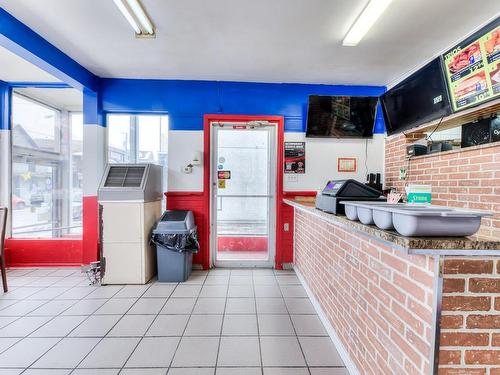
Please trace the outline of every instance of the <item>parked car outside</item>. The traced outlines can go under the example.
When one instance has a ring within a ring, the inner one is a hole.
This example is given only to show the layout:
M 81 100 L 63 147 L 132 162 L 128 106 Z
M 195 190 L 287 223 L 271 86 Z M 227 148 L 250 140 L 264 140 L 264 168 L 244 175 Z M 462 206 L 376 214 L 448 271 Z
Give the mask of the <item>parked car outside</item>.
M 20 210 L 24 209 L 26 206 L 26 202 L 21 198 L 16 195 L 12 195 L 12 205 L 13 209 Z

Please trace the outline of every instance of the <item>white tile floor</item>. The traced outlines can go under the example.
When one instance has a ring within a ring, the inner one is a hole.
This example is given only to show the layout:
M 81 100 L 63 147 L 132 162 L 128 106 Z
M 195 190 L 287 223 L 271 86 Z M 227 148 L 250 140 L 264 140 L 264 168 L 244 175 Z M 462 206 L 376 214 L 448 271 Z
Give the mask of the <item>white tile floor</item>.
M 89 286 L 87 280 L 78 269 L 11 269 L 8 274 L 11 292 L 0 295 L 0 375 L 34 374 L 45 375 L 117 375 L 320 375 L 348 375 L 342 362 L 297 277 L 290 271 L 227 269 L 194 272 L 186 283 L 153 283 L 143 286 Z

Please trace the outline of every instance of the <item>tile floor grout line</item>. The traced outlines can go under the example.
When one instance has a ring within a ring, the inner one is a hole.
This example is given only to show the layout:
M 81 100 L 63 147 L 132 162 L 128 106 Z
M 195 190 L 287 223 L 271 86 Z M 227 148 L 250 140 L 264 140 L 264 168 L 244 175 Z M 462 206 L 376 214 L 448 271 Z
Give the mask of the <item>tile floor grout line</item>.
M 25 373 L 28 369 L 45 355 L 63 340 L 67 335 L 66 336 L 61 338 L 55 337 L 53 338 L 55 339 L 59 339 L 51 346 L 26 367 L 24 369 L 20 374 L 21 374 Z M 54 316 L 50 319 L 44 324 L 20 340 L 22 340 L 27 338 L 33 333 L 55 319 L 56 317 L 60 316 L 63 312 L 67 310 L 68 309 L 65 309 L 58 314 Z M 56 297 L 52 298 L 54 299 L 48 300 L 46 304 L 51 301 L 56 300 Z M 36 310 L 37 309 L 30 311 L 28 314 Z M 72 274 L 65 276 L 68 277 L 72 275 Z M 51 285 L 46 287 L 46 288 L 50 288 Z M 44 306 L 45 304 L 42 304 L 40 307 Z M 23 317 L 27 317 L 26 313 Z M 69 290 L 73 289 L 70 286 Z M 84 299 L 87 295 L 83 297 Z M 67 308 L 71 308 L 71 306 Z M 89 294 L 92 293 L 91 291 Z M 77 303 L 76 301 L 75 304 Z
M 167 374 L 169 373 L 178 350 L 188 326 L 192 316 L 197 303 L 199 299 L 204 286 L 206 282 L 206 278 L 208 277 L 208 272 L 207 275 L 204 280 L 199 292 L 196 298 L 192 308 L 185 326 L 178 342 L 175 349 L 169 364 L 167 367 Z
M 16 301 L 13 304 L 0 309 L 0 311 L 4 310 L 19 303 L 27 300 L 32 301 L 46 301 L 32 310 L 29 311 L 22 315 L 6 315 L 2 317 L 11 317 L 18 318 L 6 325 L 4 328 L 13 323 L 19 319 L 24 317 L 37 316 L 51 316 L 49 315 L 28 315 L 44 306 L 50 302 L 54 301 L 59 295 L 53 297 L 48 299 L 29 299 L 28 298 L 46 289 L 48 289 L 57 283 L 57 281 L 52 284 L 44 287 L 40 287 L 40 289 L 32 294 L 26 296 L 22 299 L 18 300 L 11 300 L 6 298 L 5 300 Z M 21 286 L 18 288 L 33 288 L 35 287 L 29 286 Z M 37 270 L 35 269 L 30 272 L 34 272 Z M 62 278 L 72 276 L 68 275 Z M 72 288 L 70 287 L 67 289 L 69 290 Z M 57 270 L 53 271 L 57 273 Z M 63 294 L 64 292 L 60 293 Z
M 33 365 L 44 356 L 51 350 L 61 342 L 65 339 L 68 338 L 69 334 L 79 327 L 82 324 L 90 318 L 94 314 L 92 313 L 75 327 L 69 331 L 66 335 L 62 337 L 52 346 L 46 351 L 27 367 L 20 373 L 22 374 L 33 367 Z M 50 320 L 46 324 L 47 324 L 54 319 L 62 314 L 73 306 L 80 301 L 84 300 L 91 294 L 93 293 L 102 286 L 100 285 L 92 291 L 67 308 L 56 315 Z M 99 340 L 92 348 L 90 351 L 92 351 L 95 347 L 101 340 Z M 113 296 L 125 287 L 123 285 Z M 68 290 L 78 287 L 78 284 L 73 287 Z M 45 324 L 38 328 L 37 330 L 43 327 Z M 113 297 L 111 297 L 106 300 L 108 301 Z M 69 374 L 70 374 L 74 371 L 72 369 Z M 106 303 L 106 301 L 101 307 Z M 74 316 L 79 316 L 78 314 Z M 35 329 L 32 333 L 36 331 Z M 53 300 L 55 300 L 56 296 Z M 70 275 L 66 276 L 69 277 Z M 28 336 L 24 337 L 27 338 Z M 88 285 L 91 286 L 93 285 Z
M 155 283 L 151 283 L 151 284 L 136 300 L 127 310 L 123 313 L 121 318 L 117 320 L 113 326 L 109 329 L 105 333 L 92 348 L 76 365 L 72 370 L 69 375 L 73 374 L 78 367 L 89 355 L 107 336 L 111 331 L 118 323 L 137 302 L 152 286 Z M 113 298 L 112 297 L 102 305 L 89 316 L 96 316 L 93 314 Z M 114 296 L 120 291 L 125 288 L 126 285 L 123 285 L 121 289 L 112 296 Z M 132 352 L 133 352 L 141 340 L 139 340 L 136 346 Z M 103 287 L 101 284 L 99 287 Z M 121 368 L 118 372 L 121 372 Z M 108 315 L 113 315 L 112 313 Z M 75 327 L 75 329 L 77 328 L 79 327 Z M 70 331 L 73 332 L 74 330 Z M 168 300 L 169 296 L 167 299 Z
M 215 362 L 214 367 L 214 374 L 218 373 L 217 372 L 217 368 L 219 359 L 219 355 L 222 341 L 222 334 L 224 325 L 225 315 L 227 305 L 227 301 L 229 297 L 229 291 L 231 283 L 232 271 L 229 272 L 229 277 L 226 289 L 224 308 L 222 316 L 222 320 L 220 329 L 220 333 L 218 343 Z
M 49 302 L 56 299 L 60 295 L 64 294 L 67 291 L 65 291 L 58 295 L 48 299 L 28 299 L 38 293 L 50 288 L 58 282 L 56 281 L 50 285 L 42 286 L 36 286 L 26 285 L 20 286 L 13 290 L 18 290 L 24 288 L 39 288 L 39 290 L 27 295 L 23 298 L 18 300 L 19 299 L 13 299 L 5 298 L 5 300 L 11 300 L 15 300 L 16 302 L 6 307 L 0 309 L 0 312 L 4 310 L 21 302 L 25 302 L 26 300 L 33 301 L 45 301 L 36 307 L 32 310 L 27 311 L 24 315 L 21 315 L 21 317 L 27 316 L 27 315 L 43 306 Z M 72 276 L 67 274 L 63 279 L 67 277 Z M 72 289 L 74 287 L 69 287 L 68 290 Z M 0 300 L 4 300 L 2 297 Z M 43 276 L 39 277 L 42 278 Z M 56 272 L 58 271 L 53 271 Z
M 255 315 L 257 327 L 257 336 L 259 352 L 260 365 L 261 375 L 265 374 L 264 373 L 264 367 L 262 355 L 262 347 L 260 337 L 261 337 L 260 332 L 260 328 L 258 316 L 257 303 L 257 296 L 255 290 L 255 285 L 254 274 L 252 270 L 252 282 L 254 294 L 255 298 L 254 297 Z
M 179 339 L 167 370 L 171 372 L 173 361 L 178 351 L 180 343 L 185 336 L 189 321 L 196 315 L 195 311 L 199 301 L 204 299 L 202 295 L 203 286 L 209 286 L 207 285 L 211 271 L 204 271 L 200 276 L 204 275 L 202 284 L 194 283 L 177 283 L 163 302 L 157 313 L 153 314 L 144 313 L 134 314 L 128 314 L 139 302 L 139 300 L 151 299 L 155 299 L 155 296 L 147 296 L 145 295 L 151 287 L 160 282 L 152 282 L 138 297 L 134 296 L 134 301 L 126 311 L 116 314 L 110 315 L 119 315 L 119 318 L 110 329 L 106 331 L 104 336 L 97 337 L 98 341 L 74 368 L 64 368 L 72 373 L 77 370 L 82 361 L 85 360 L 100 342 L 107 338 L 111 331 L 127 316 L 139 315 L 144 317 L 148 316 L 152 317 L 151 321 L 141 336 L 112 336 L 118 338 L 134 338 L 138 339 L 136 344 L 127 357 L 121 367 L 113 368 L 121 373 L 126 369 L 127 362 L 136 351 L 141 342 L 145 339 L 147 333 L 158 318 L 168 302 L 171 301 L 176 290 L 183 285 L 197 287 L 198 291 L 189 315 L 189 318 L 181 336 L 150 336 L 153 337 L 178 337 Z M 124 290 L 125 286 L 121 285 L 121 287 L 105 298 L 89 298 L 99 287 L 93 288 L 93 290 L 79 299 L 71 299 L 73 303 L 60 311 L 55 315 L 34 315 L 34 317 L 40 317 L 44 316 L 49 317 L 48 321 L 15 342 L 3 351 L 2 353 L 27 338 L 35 332 L 48 324 L 71 308 L 80 301 L 87 300 L 103 300 L 103 304 L 98 307 L 86 315 L 65 315 L 69 317 L 74 316 L 86 317 L 82 321 L 75 326 L 64 336 L 33 362 L 32 362 L 28 368 L 20 369 L 24 374 L 35 363 L 66 338 L 92 316 L 105 316 L 111 314 L 96 314 L 98 310 L 107 303 L 111 301 L 115 301 L 125 297 L 117 297 L 118 294 Z M 226 293 L 224 303 L 224 308 L 222 314 L 216 313 L 216 315 L 221 315 L 222 320 L 220 329 L 218 334 L 207 336 L 218 338 L 218 346 L 214 371 L 218 368 L 259 368 L 258 366 L 246 366 L 236 365 L 218 366 L 219 358 L 223 337 L 239 336 L 237 335 L 223 335 L 225 317 L 232 314 L 227 311 L 230 296 L 229 292 L 232 286 L 231 277 L 244 276 L 239 274 L 239 269 L 233 272 L 229 269 L 229 279 L 223 285 Z M 288 283 L 281 284 L 278 280 L 280 274 L 274 270 L 269 276 L 272 276 L 273 286 L 279 288 L 280 296 L 276 298 L 282 301 L 287 312 L 282 316 L 287 316 L 290 320 L 293 328 L 294 336 L 286 335 L 273 335 L 271 336 L 295 337 L 300 347 L 302 356 L 305 360 L 305 366 L 291 366 L 305 369 L 310 373 L 311 371 L 299 338 L 296 327 L 291 318 L 292 316 L 287 304 L 282 287 L 288 287 Z M 261 336 L 259 321 L 259 315 L 257 307 L 257 296 L 262 292 L 265 292 L 265 283 L 259 286 L 262 291 L 258 293 L 256 279 L 260 276 L 255 270 L 249 269 L 250 275 L 251 289 L 254 295 L 250 297 L 254 299 L 253 303 L 255 310 L 257 329 L 257 335 L 238 335 L 244 337 L 257 337 L 259 346 L 260 357 L 260 372 L 263 373 L 264 369 L 261 344 L 260 340 Z M 82 287 L 83 280 L 68 288 L 63 294 L 73 289 Z M 16 317 L 7 326 L 21 318 L 27 316 L 31 317 L 30 313 L 34 311 L 34 309 L 24 315 Z M 57 287 L 57 281 L 45 287 L 41 288 L 35 294 L 51 287 Z M 181 366 L 178 368 L 212 368 L 208 366 Z M 59 295 L 51 298 L 37 308 L 37 309 L 51 301 L 57 301 Z M 313 366 L 316 368 L 343 368 L 343 366 Z M 296 297 L 292 296 L 287 299 L 299 299 L 310 300 L 306 297 Z M 69 277 L 75 277 L 76 272 L 72 272 L 61 279 Z M 316 334 L 300 335 L 300 337 L 317 337 Z M 215 294 L 211 298 L 209 295 L 206 299 L 218 300 L 218 298 Z M 240 297 L 237 292 L 234 298 L 246 299 L 248 297 Z M 235 286 L 249 284 L 241 284 L 241 281 L 237 280 Z M 272 367 L 283 368 L 283 366 L 267 366 Z M 165 367 L 150 367 L 153 368 L 163 369 Z M 166 314 L 169 315 L 186 315 L 184 314 Z M 300 315 L 316 315 L 314 314 L 297 314 Z M 269 293 L 264 293 L 262 299 Z M 50 274 L 57 272 L 57 270 L 50 272 Z M 30 273 L 36 272 L 36 270 L 31 270 Z M 129 367 L 132 368 L 145 368 L 143 367 Z M 27 296 L 20 300 L 26 300 Z M 206 314 L 210 315 L 214 312 L 207 313 Z M 204 315 L 203 310 L 200 315 Z M 297 287 L 302 286 L 298 283 Z M 214 285 L 222 285 L 218 283 Z M 185 297 L 191 299 L 193 297 Z M 67 299 L 59 299 L 63 301 Z M 270 294 L 274 297 L 273 293 Z M 55 339 L 55 337 L 49 337 Z
M 294 324 L 291 318 L 291 315 L 288 306 L 285 301 L 285 307 L 288 313 L 288 315 L 287 315 L 290 320 L 295 336 L 305 363 L 306 364 L 307 372 L 311 375 L 311 371 L 309 367 L 309 364 L 306 357 L 300 341 Z M 281 284 L 278 283 L 278 287 L 283 298 L 284 301 L 285 299 L 285 295 L 284 297 L 283 291 L 281 287 Z
M 63 340 L 68 338 L 69 334 L 79 327 L 81 325 L 91 317 L 95 313 L 92 313 L 88 315 L 68 315 L 71 316 L 85 316 L 87 317 L 75 327 L 69 331 L 66 335 L 62 337 L 51 347 L 44 353 L 33 362 L 26 368 L 24 369 L 23 374 L 27 370 L 31 368 L 31 366 L 35 363 L 51 350 Z M 62 314 L 69 309 L 81 301 L 87 299 L 87 297 L 95 291 L 95 290 L 86 295 L 79 299 L 75 299 L 76 302 L 69 306 L 65 309 L 41 326 L 34 331 L 30 333 L 30 335 L 47 324 L 54 319 L 59 316 L 63 316 Z M 69 288 L 68 291 L 74 288 L 80 287 L 79 284 Z M 107 299 L 101 307 L 111 299 L 112 297 Z M 24 337 L 24 339 L 29 338 L 29 335 Z M 58 337 L 46 337 L 49 338 L 60 338 Z M 54 297 L 51 301 L 56 299 L 58 297 Z M 93 338 L 91 337 L 81 337 L 84 338 Z M 36 337 L 39 338 L 45 338 L 43 337 Z M 125 286 L 122 286 L 121 290 Z M 95 287 L 96 290 L 99 287 Z M 62 301 L 67 299 L 61 299 Z M 72 275 L 68 275 L 68 277 Z
M 140 344 L 144 339 L 146 334 L 160 314 L 163 308 L 171 297 L 177 288 L 180 284 L 178 282 L 167 297 L 161 308 L 158 311 L 158 312 L 155 317 L 144 332 L 144 333 L 137 343 L 133 350 L 132 350 L 130 354 L 124 362 L 119 371 L 118 370 L 118 375 L 121 374 L 127 363 L 135 352 Z M 151 285 L 151 286 L 144 291 L 144 292 L 130 308 L 127 312 L 136 304 L 142 297 L 154 284 L 158 283 L 158 280 L 155 280 Z M 128 313 L 125 313 L 119 321 L 124 317 Z M 110 330 L 108 333 L 111 332 Z
M 47 300 L 46 303 L 45 303 L 30 311 L 23 315 L 19 316 L 15 320 L 4 327 L 2 327 L 2 329 L 7 327 L 9 325 L 22 318 L 27 317 L 28 317 L 30 313 L 45 305 L 54 300 L 58 297 L 56 296 L 51 299 Z M 2 351 L 0 353 L 1 354 L 5 352 L 18 343 L 22 340 L 27 338 L 33 333 L 37 330 L 39 329 L 54 319 L 49 319 L 48 321 L 41 326 L 36 329 L 25 336 L 20 338 L 20 339 Z M 40 290 L 34 293 L 27 296 L 18 302 L 24 301 L 29 297 L 37 293 L 49 288 L 53 285 L 55 285 L 55 283 L 48 286 L 40 288 Z M 32 273 L 37 271 L 39 269 L 34 269 L 27 274 Z M 72 275 L 77 272 L 75 272 L 72 274 L 66 275 L 63 279 Z M 58 272 L 60 270 L 54 270 L 52 273 Z M 72 289 L 72 287 L 69 287 L 68 290 Z M 59 316 L 62 312 L 58 314 Z M 71 306 L 67 308 L 69 309 Z M 0 311 L 2 310 L 4 309 L 0 309 Z M 53 348 L 51 346 L 51 348 L 49 350 Z M 65 309 L 63 312 L 66 311 Z M 75 304 L 77 303 L 76 301 Z

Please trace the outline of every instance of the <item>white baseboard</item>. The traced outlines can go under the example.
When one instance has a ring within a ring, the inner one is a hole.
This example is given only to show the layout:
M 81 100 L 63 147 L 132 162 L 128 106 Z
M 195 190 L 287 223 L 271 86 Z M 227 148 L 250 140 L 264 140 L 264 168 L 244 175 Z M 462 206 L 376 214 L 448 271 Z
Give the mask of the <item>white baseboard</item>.
M 351 359 L 348 353 L 327 317 L 311 290 L 307 284 L 304 278 L 298 269 L 294 266 L 294 270 L 302 285 L 305 289 L 307 294 L 313 305 L 313 306 L 326 329 L 328 334 L 333 342 L 340 356 L 343 361 L 346 368 L 350 375 L 360 375 L 360 373 L 353 361 Z

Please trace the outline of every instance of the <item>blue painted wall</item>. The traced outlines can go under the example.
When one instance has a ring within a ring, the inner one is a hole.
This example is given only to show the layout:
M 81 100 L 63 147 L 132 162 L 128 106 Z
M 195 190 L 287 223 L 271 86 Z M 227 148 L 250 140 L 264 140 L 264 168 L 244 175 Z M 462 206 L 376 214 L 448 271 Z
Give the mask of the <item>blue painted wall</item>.
M 10 129 L 10 122 L 11 102 L 10 98 L 11 88 L 6 82 L 0 81 L 0 130 L 6 130 Z
M 203 115 L 216 113 L 227 114 L 268 115 L 280 115 L 285 117 L 285 131 L 294 132 L 305 132 L 308 96 L 315 95 L 379 96 L 385 91 L 385 87 L 377 86 L 356 86 L 334 85 L 253 83 L 202 81 L 157 80 L 108 79 L 101 79 L 100 91 L 103 111 L 110 113 L 168 113 L 170 128 L 174 130 L 203 130 Z M 380 110 L 375 125 L 375 133 L 383 133 L 385 128 Z

